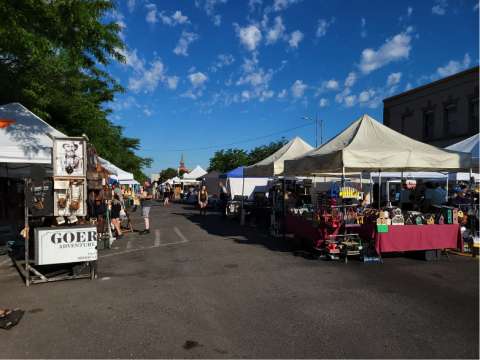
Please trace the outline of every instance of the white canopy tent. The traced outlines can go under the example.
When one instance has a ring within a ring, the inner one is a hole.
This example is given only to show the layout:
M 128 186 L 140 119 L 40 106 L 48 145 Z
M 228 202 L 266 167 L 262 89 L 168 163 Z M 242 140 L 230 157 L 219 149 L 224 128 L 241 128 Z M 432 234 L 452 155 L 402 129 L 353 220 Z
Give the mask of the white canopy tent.
M 285 161 L 285 175 L 310 175 L 331 172 L 341 173 L 368 170 L 393 171 L 417 171 L 421 170 L 444 171 L 456 171 L 470 168 L 470 155 L 442 149 L 414 140 L 391 129 L 379 123 L 367 115 L 363 115 L 338 135 L 325 144 L 296 159 Z
M 305 154 L 314 148 L 299 137 L 295 137 L 273 154 L 261 161 L 253 165 L 244 168 L 244 177 L 265 177 L 282 175 L 284 170 L 284 162 L 298 157 Z
M 190 173 L 185 173 L 183 176 L 183 180 L 194 180 L 207 174 L 207 173 L 201 166 L 197 165 Z
M 98 157 L 101 166 L 105 168 L 110 174 L 110 178 L 112 178 L 119 182 L 121 184 L 126 184 L 136 180 L 134 180 L 134 178 L 133 174 L 125 171 L 108 161 L 100 157 Z
M 11 103 L 0 106 L 0 119 L 5 120 L 13 120 L 12 124 L 0 129 L 0 163 L 19 164 L 46 164 L 50 165 L 52 163 L 51 156 L 53 144 L 52 136 L 57 137 L 65 137 L 65 135 L 54 128 L 19 103 Z

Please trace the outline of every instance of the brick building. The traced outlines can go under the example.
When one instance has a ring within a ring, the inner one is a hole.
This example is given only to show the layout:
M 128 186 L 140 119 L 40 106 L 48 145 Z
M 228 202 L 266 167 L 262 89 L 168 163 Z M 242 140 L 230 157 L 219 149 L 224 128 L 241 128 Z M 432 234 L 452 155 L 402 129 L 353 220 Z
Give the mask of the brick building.
M 384 106 L 384 112 L 383 121 L 385 125 L 412 138 L 440 147 L 444 147 L 460 141 L 479 132 L 479 68 L 478 66 L 453 75 L 413 89 L 383 100 Z

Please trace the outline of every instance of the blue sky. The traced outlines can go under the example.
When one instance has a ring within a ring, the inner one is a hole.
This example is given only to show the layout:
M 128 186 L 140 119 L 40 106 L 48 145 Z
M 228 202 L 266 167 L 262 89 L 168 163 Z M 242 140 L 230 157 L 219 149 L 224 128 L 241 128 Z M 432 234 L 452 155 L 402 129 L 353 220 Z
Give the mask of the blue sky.
M 369 1 L 283 0 L 198 0 L 192 1 L 118 0 L 118 9 L 108 17 L 122 26 L 122 36 L 126 44 L 126 64 L 112 63 L 108 69 L 127 90 L 112 102 L 111 120 L 125 128 L 126 135 L 140 138 L 142 143 L 140 154 L 155 159 L 151 169 L 145 169 L 147 174 L 169 167 L 177 167 L 183 149 L 187 167 L 192 168 L 198 164 L 206 168 L 215 149 L 230 147 L 251 148 L 284 137 L 289 139 L 297 135 L 314 145 L 315 139 L 314 125 L 301 117 L 317 115 L 325 121 L 325 138 L 331 137 L 365 112 L 382 122 L 382 99 L 473 66 L 478 65 L 478 4 L 476 0 Z

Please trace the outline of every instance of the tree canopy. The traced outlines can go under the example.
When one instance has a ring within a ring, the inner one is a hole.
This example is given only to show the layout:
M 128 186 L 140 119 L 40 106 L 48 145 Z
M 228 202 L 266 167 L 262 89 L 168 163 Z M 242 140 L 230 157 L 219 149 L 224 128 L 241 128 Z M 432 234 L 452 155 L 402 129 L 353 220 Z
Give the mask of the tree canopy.
M 151 159 L 138 157 L 134 152 L 140 148 L 140 139 L 125 137 L 122 128 L 109 121 L 108 114 L 112 111 L 107 107 L 117 93 L 123 91 L 122 87 L 104 68 L 113 61 L 125 61 L 122 51 L 125 46 L 119 35 L 121 29 L 118 23 L 105 21 L 108 14 L 116 9 L 113 0 L 89 0 L 79 1 L 63 0 L 49 1 L 27 0 L 2 0 L 0 4 L 0 84 L 0 103 L 19 102 L 43 118 L 54 127 L 71 136 L 87 135 L 91 143 L 96 147 L 98 154 L 125 170 L 133 173 L 137 179 L 142 181 L 145 177 L 141 169 L 151 163 Z
M 173 168 L 166 168 L 159 173 L 159 181 L 161 182 L 165 182 L 165 181 L 174 177 L 177 176 L 177 170 Z
M 217 170 L 218 171 L 224 173 L 240 166 L 247 166 L 252 165 L 264 159 L 274 153 L 288 142 L 283 137 L 282 139 L 269 144 L 256 147 L 249 152 L 242 149 L 227 149 L 216 151 L 210 160 L 209 171 Z

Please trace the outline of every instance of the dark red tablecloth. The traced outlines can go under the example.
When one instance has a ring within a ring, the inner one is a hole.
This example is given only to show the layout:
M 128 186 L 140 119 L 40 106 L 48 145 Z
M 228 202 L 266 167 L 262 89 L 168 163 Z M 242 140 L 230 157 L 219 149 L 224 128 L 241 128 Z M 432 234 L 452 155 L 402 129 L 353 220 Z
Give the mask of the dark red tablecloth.
M 375 231 L 374 237 L 375 241 L 375 247 L 378 254 L 390 252 L 397 252 L 412 251 L 454 248 L 461 248 L 461 239 L 460 228 L 458 224 L 437 224 L 433 225 L 418 225 L 388 226 L 388 233 L 379 233 Z
M 289 233 L 295 234 L 295 237 L 306 240 L 311 242 L 312 246 L 315 248 L 321 247 L 323 243 L 328 236 L 337 234 L 339 229 L 335 228 L 328 227 L 327 225 L 317 224 L 314 225 L 312 221 L 305 218 L 297 215 L 287 214 L 285 220 L 286 232 Z

